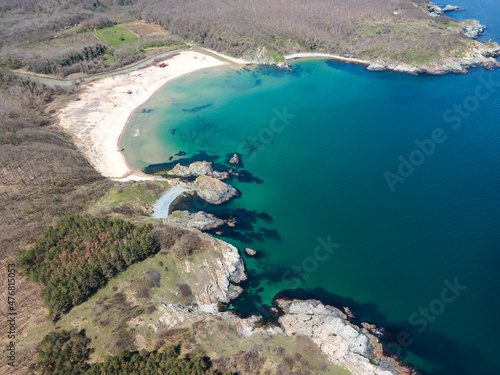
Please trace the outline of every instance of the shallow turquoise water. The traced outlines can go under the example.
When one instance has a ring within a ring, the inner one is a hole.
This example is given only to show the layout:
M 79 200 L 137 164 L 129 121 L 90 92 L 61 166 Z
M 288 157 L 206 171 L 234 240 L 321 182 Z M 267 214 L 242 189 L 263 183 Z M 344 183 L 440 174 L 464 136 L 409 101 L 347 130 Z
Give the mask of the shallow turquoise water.
M 127 160 L 137 167 L 166 162 L 180 150 L 188 153 L 184 159 L 203 151 L 220 157 L 215 162 L 224 163 L 226 153 L 243 153 L 244 168 L 264 183 L 231 182 L 242 192 L 242 197 L 220 207 L 206 206 L 194 201 L 192 209 L 204 209 L 221 215 L 231 213 L 240 220 L 235 232 L 224 236 L 241 249 L 251 247 L 261 251 L 262 258 L 245 258 L 250 279 L 246 292 L 234 304 L 243 313 L 263 313 L 278 291 L 294 289 L 296 294 L 317 296 L 327 302 L 352 306 L 361 319 L 385 326 L 400 338 L 391 345 L 408 362 L 429 374 L 500 374 L 498 359 L 500 330 L 495 320 L 500 314 L 499 286 L 500 198 L 499 144 L 500 86 L 485 86 L 484 82 L 500 83 L 500 71 L 473 70 L 470 75 L 434 77 L 368 72 L 362 67 L 318 60 L 294 63 L 295 74 L 264 67 L 242 71 L 220 68 L 197 72 L 179 79 L 168 85 L 135 113 L 122 140 Z M 401 156 L 408 161 L 411 154 L 416 167 L 391 189 L 384 175 L 388 170 L 396 175 Z M 440 141 L 430 155 L 419 154 L 417 144 L 433 136 Z M 467 288 L 447 292 L 455 281 Z M 325 241 L 332 243 L 326 250 L 316 248 Z M 458 106 L 463 105 L 462 116 L 453 112 Z

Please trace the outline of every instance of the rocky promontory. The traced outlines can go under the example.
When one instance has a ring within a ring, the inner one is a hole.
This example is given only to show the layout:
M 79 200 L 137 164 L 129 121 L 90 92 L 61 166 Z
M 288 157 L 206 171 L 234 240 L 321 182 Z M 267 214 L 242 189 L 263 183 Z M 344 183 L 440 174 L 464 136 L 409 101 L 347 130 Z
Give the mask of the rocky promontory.
M 434 3 L 433 2 L 429 2 L 425 7 L 431 16 L 436 17 L 443 16 L 445 12 L 456 11 L 456 12 L 463 11 L 465 10 L 463 9 L 458 6 L 451 5 L 447 5 L 443 8 L 442 8 Z
M 372 334 L 366 329 L 350 323 L 348 317 L 340 310 L 334 307 L 323 304 L 316 300 L 276 300 L 277 305 L 285 313 L 278 319 L 285 334 L 289 336 L 298 334 L 310 337 L 328 356 L 331 361 L 346 368 L 354 375 L 406 375 L 413 374 L 414 370 L 400 361 L 396 356 L 390 356 L 386 355 L 382 344 L 376 336 Z
M 468 20 L 463 22 L 463 28 L 461 32 L 468 37 L 473 39 L 477 39 L 479 36 L 483 34 L 486 28 L 486 26 L 482 25 L 478 20 L 472 19 L 473 20 Z
M 209 203 L 217 205 L 225 202 L 238 195 L 238 191 L 233 187 L 213 177 L 207 176 L 200 176 L 194 181 L 193 185 L 196 192 L 200 198 Z
M 173 186 L 180 186 L 189 194 L 197 194 L 199 198 L 211 204 L 217 205 L 226 202 L 239 194 L 238 190 L 218 179 L 210 176 L 198 176 L 194 182 L 185 181 L 178 179 L 169 180 L 169 183 Z
M 499 62 L 494 59 L 500 55 L 500 46 L 496 43 L 486 43 L 474 42 L 473 48 L 462 57 L 445 57 L 440 59 L 418 64 L 402 63 L 388 59 L 380 58 L 371 63 L 366 70 L 375 71 L 380 71 L 389 70 L 397 72 L 412 74 L 420 74 L 441 75 L 449 73 L 468 73 L 469 69 L 473 67 L 482 66 L 489 69 L 500 66 Z
M 213 229 L 217 228 L 225 224 L 225 221 L 216 217 L 215 215 L 211 214 L 201 211 L 194 213 L 190 213 L 187 211 L 174 211 L 164 220 L 168 223 L 173 223 L 186 228 L 193 228 L 202 231 Z

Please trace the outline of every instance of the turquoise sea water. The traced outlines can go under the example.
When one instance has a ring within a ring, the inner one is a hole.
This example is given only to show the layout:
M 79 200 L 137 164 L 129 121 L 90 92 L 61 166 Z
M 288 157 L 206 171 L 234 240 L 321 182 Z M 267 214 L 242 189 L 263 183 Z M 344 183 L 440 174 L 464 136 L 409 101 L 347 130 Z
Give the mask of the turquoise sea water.
M 243 153 L 244 169 L 256 176 L 255 183 L 231 181 L 243 196 L 217 208 L 194 201 L 188 202 L 192 210 L 203 209 L 221 215 L 232 215 L 240 221 L 234 231 L 225 231 L 223 238 L 240 247 L 256 248 L 263 256 L 245 259 L 250 278 L 245 292 L 233 305 L 243 314 L 265 314 L 277 292 L 294 290 L 291 295 L 318 297 L 329 303 L 352 306 L 362 320 L 387 327 L 392 334 L 390 347 L 425 374 L 500 374 L 498 358 L 500 329 L 495 319 L 500 315 L 499 289 L 500 197 L 500 71 L 472 70 L 469 75 L 411 76 L 387 72 L 369 73 L 363 67 L 322 60 L 294 62 L 294 74 L 265 67 L 237 71 L 226 67 L 196 72 L 168 84 L 134 114 L 121 141 L 130 164 L 143 168 L 150 164 L 189 159 L 204 151 L 217 163 L 225 164 L 227 154 Z M 477 17 L 495 31 L 500 14 L 493 2 L 484 1 L 464 18 Z M 386 177 L 388 171 L 396 175 L 402 158 L 417 165 L 403 171 L 392 192 Z M 455 4 L 469 9 L 476 5 L 462 1 Z M 188 153 L 183 157 L 174 155 L 181 150 Z M 434 147 L 428 140 L 434 136 Z

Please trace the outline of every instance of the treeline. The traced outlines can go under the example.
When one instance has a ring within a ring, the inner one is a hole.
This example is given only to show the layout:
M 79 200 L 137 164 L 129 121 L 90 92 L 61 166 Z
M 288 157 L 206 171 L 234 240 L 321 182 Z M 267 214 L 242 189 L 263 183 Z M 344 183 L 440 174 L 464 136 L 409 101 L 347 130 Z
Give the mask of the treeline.
M 180 2 L 175 0 L 141 0 L 140 5 L 143 17 L 146 21 L 158 23 L 168 30 L 185 38 L 204 42 L 205 46 L 231 55 L 244 56 L 261 44 L 282 53 L 309 52 L 349 53 L 369 57 L 377 57 L 384 54 L 401 55 L 405 52 L 425 50 L 434 53 L 444 50 L 443 44 L 449 44 L 449 34 L 441 25 L 451 20 L 446 17 L 431 17 L 417 6 L 424 0 L 411 1 L 407 0 L 312 0 L 308 1 L 296 0 L 234 0 L 229 3 L 223 0 L 188 0 Z M 423 21 L 423 24 L 405 28 L 405 24 Z M 457 44 L 456 38 L 451 44 Z
M 53 227 L 49 227 L 44 236 L 37 240 L 32 249 L 20 251 L 18 263 L 32 281 L 44 283 L 45 287 L 41 292 L 41 296 L 49 310 L 53 320 L 57 319 L 59 315 L 68 311 L 74 306 L 84 302 L 118 272 L 122 271 L 135 262 L 142 260 L 159 251 L 150 225 L 135 226 L 124 220 L 76 216 L 72 216 L 61 220 Z
M 89 375 L 159 375 L 163 374 L 176 375 L 215 375 L 219 373 L 213 370 L 210 359 L 201 353 L 190 356 L 182 355 L 180 345 L 170 346 L 158 351 L 121 352 L 118 356 L 107 357 L 104 362 L 89 365 L 88 360 L 92 351 L 88 346 L 91 341 L 86 335 L 84 329 L 78 332 L 74 330 L 70 331 L 60 330 L 51 332 L 42 340 L 36 362 L 29 366 L 28 374 L 78 375 L 82 374 Z

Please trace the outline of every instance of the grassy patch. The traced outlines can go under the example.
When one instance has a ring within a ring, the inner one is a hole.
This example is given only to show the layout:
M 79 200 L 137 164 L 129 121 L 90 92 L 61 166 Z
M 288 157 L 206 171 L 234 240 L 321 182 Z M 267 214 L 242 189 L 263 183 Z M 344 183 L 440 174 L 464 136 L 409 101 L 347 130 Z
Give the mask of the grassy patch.
M 117 47 L 126 43 L 132 43 L 137 42 L 139 38 L 136 35 L 126 28 L 122 26 L 114 26 L 95 30 L 95 35 L 100 39 L 109 43 L 112 47 Z
M 284 62 L 286 61 L 283 55 L 282 55 L 276 51 L 271 49 L 268 49 L 268 53 L 271 58 L 272 58 L 275 63 L 279 63 Z
M 151 25 L 139 22 L 135 23 L 130 23 L 125 25 L 126 28 L 136 34 L 141 38 L 151 36 L 164 36 L 168 35 L 168 32 L 164 30 L 160 27 L 156 25 Z
M 106 62 L 110 65 L 112 65 L 117 62 L 117 59 L 115 57 L 108 53 L 105 54 Z
M 451 22 L 443 24 L 444 27 L 453 28 L 457 28 L 463 26 L 458 22 Z
M 118 214 L 122 214 L 127 217 L 137 216 L 147 216 L 148 207 L 154 203 L 170 186 L 167 181 L 144 181 L 140 182 L 118 182 L 113 185 L 101 199 L 88 209 L 88 213 L 92 215 L 104 215 L 112 213 Z

